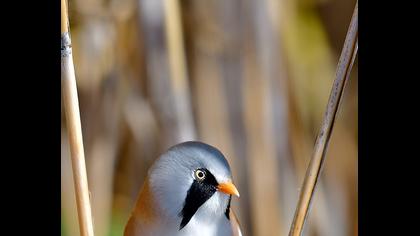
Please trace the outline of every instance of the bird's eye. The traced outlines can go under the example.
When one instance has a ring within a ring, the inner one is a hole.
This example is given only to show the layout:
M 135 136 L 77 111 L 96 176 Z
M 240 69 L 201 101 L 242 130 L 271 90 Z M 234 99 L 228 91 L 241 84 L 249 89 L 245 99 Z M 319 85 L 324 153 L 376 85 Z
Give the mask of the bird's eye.
M 196 170 L 194 173 L 196 179 L 201 181 L 202 179 L 203 181 L 206 175 L 204 171 L 200 170 Z

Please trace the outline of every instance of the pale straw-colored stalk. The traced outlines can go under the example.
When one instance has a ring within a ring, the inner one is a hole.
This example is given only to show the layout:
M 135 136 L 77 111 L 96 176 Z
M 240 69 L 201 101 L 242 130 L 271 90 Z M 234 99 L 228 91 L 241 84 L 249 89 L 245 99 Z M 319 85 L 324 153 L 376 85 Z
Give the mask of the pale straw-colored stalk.
M 78 98 L 75 74 L 73 62 L 71 42 L 69 32 L 69 26 L 67 5 L 65 0 L 61 0 L 61 83 L 63 100 L 66 118 L 67 130 L 68 130 L 72 164 L 73 176 L 74 182 L 80 231 L 80 236 L 94 236 L 91 208 L 88 185 L 82 135 Z
M 306 173 L 300 194 L 293 221 L 289 232 L 289 236 L 300 236 L 302 233 L 303 227 L 307 217 L 311 202 L 322 167 L 325 160 L 325 156 L 331 135 L 339 104 L 342 99 L 344 89 L 347 82 L 357 53 L 358 45 L 358 1 L 356 4 L 341 54 L 336 71 L 336 77 L 334 81 L 321 127 L 318 134 L 312 156 L 308 167 Z

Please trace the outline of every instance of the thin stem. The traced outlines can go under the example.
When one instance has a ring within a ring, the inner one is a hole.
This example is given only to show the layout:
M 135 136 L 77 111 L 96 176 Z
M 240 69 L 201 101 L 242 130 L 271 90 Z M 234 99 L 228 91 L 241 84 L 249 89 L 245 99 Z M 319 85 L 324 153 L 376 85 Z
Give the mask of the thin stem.
M 167 51 L 169 62 L 170 80 L 171 88 L 173 91 L 175 101 L 174 104 L 179 125 L 178 131 L 179 141 L 196 139 L 196 133 L 191 114 L 191 103 L 190 99 L 185 50 L 183 43 L 183 31 L 182 27 L 181 4 L 179 0 L 166 0 L 163 1 L 166 39 Z
M 71 42 L 69 33 L 68 14 L 66 1 L 62 0 L 61 15 L 61 82 L 66 119 L 67 127 L 69 136 L 71 156 L 77 206 L 78 217 L 81 236 L 94 236 L 91 210 L 85 161 L 82 134 L 78 99 L 75 74 L 72 55 Z
M 358 1 L 356 4 L 353 14 L 338 64 L 336 72 L 336 77 L 331 92 L 324 117 L 315 145 L 313 154 L 308 167 L 300 194 L 294 217 L 289 234 L 291 236 L 297 236 L 301 235 L 305 221 L 307 217 L 308 211 L 325 158 L 326 150 L 328 146 L 337 112 L 343 93 L 345 85 L 348 80 L 357 51 L 358 25 Z

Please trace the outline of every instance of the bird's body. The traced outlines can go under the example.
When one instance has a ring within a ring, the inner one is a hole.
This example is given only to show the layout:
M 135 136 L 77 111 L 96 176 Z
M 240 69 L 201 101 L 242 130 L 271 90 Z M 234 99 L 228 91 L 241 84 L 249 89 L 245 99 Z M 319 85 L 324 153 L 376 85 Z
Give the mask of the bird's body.
M 126 226 L 124 236 L 191 236 L 195 235 L 206 236 L 226 236 L 241 235 L 236 219 L 230 208 L 231 194 L 239 195 L 233 184 L 230 168 L 224 156 L 215 148 L 201 142 L 185 142 L 171 148 L 157 159 L 150 169 L 140 193 L 135 207 Z

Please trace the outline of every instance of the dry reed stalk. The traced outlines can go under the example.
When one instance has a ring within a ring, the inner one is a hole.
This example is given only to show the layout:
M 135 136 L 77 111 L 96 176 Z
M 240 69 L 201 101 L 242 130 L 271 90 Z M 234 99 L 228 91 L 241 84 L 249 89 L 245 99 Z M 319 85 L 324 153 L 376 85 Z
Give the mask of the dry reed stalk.
M 255 72 L 249 71 L 257 68 L 249 68 L 244 81 L 244 97 L 245 107 L 244 111 L 247 141 L 247 156 L 249 165 L 247 170 L 249 181 L 249 189 L 251 201 L 251 209 L 253 221 L 252 232 L 255 235 L 281 235 L 283 224 L 278 203 L 280 198 L 279 186 L 277 181 L 279 178 L 279 169 L 277 163 L 275 146 L 273 137 L 269 130 L 273 129 L 271 120 L 272 114 L 268 100 L 268 96 L 267 92 L 269 88 L 268 83 L 259 76 L 255 76 L 251 78 Z
M 273 120 L 274 114 L 271 88 L 273 80 L 273 68 L 269 61 L 273 59 L 273 55 L 267 51 L 273 49 L 274 36 L 271 28 L 260 25 L 270 22 L 267 16 L 268 6 L 266 2 L 262 4 L 251 1 L 247 1 L 248 7 L 245 18 L 246 24 L 251 26 L 244 29 L 243 84 L 244 123 L 246 127 L 248 168 L 247 171 L 249 184 L 250 202 L 250 211 L 252 219 L 252 234 L 270 236 L 281 235 L 284 230 L 284 224 L 279 203 L 281 199 L 280 187 L 278 183 L 279 177 L 279 168 L 277 156 L 276 138 L 273 131 L 275 128 Z
M 187 140 L 196 139 L 196 133 L 193 120 L 191 106 L 187 70 L 187 66 L 184 45 L 184 39 L 183 34 L 181 8 L 179 0 L 164 0 L 163 4 L 164 12 L 167 52 L 168 55 L 171 84 L 175 100 L 174 104 L 176 111 L 177 119 L 179 123 L 179 130 L 178 130 L 181 140 Z
M 241 194 L 240 199 L 232 202 L 231 206 L 240 222 L 242 233 L 244 235 L 251 235 L 252 222 L 250 210 L 250 198 L 248 177 L 246 170 L 248 169 L 247 146 L 246 130 L 243 113 L 244 109 L 243 96 L 243 68 L 242 61 L 243 57 L 242 46 L 245 39 L 244 31 L 245 25 L 243 19 L 246 7 L 242 0 L 233 0 L 229 1 L 219 0 L 215 13 L 217 14 L 213 19 L 217 20 L 217 24 L 223 32 L 222 40 L 223 49 L 218 56 L 218 66 L 221 73 L 221 88 L 215 88 L 223 91 L 224 103 L 221 107 L 225 107 L 226 119 L 226 126 L 231 145 L 232 154 L 226 153 L 231 156 L 229 162 L 231 166 L 234 177 L 235 184 L 238 188 Z M 196 26 L 201 27 L 201 22 Z
M 185 59 L 183 54 L 182 35 L 181 22 L 179 10 L 177 3 L 172 0 L 141 0 L 138 7 L 139 23 L 144 33 L 144 44 L 146 63 L 146 75 L 150 101 L 160 128 L 159 135 L 161 135 L 161 148 L 165 149 L 179 142 L 196 139 L 196 133 L 190 105 Z
M 63 101 L 65 110 L 67 127 L 69 136 L 72 163 L 73 175 L 74 180 L 80 232 L 81 236 L 94 236 L 91 210 L 85 161 L 80 117 L 77 91 L 74 67 L 73 62 L 70 36 L 69 33 L 69 26 L 67 5 L 65 0 L 61 0 L 61 82 L 63 97 Z
M 344 44 L 336 72 L 336 76 L 328 102 L 322 125 L 318 134 L 311 160 L 308 167 L 300 194 L 294 217 L 289 234 L 294 236 L 301 235 L 303 228 L 314 192 L 325 158 L 326 151 L 330 138 L 339 104 L 343 95 L 343 91 L 350 74 L 353 63 L 357 53 L 358 33 L 358 1 L 356 4 Z

